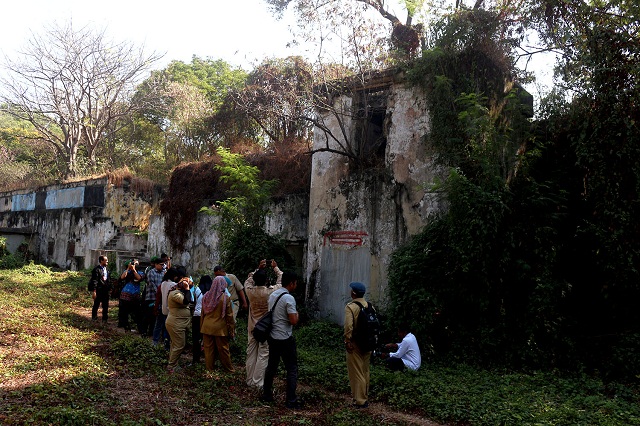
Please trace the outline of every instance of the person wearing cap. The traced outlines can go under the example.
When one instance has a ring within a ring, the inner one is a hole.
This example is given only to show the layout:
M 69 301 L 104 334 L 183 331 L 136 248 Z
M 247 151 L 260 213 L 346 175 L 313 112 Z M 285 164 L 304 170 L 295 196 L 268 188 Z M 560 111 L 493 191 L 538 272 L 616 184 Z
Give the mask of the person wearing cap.
M 162 282 L 163 272 L 163 265 L 159 257 L 155 256 L 150 259 L 151 266 L 145 269 L 145 273 L 147 281 L 144 291 L 141 310 L 142 320 L 142 336 L 153 336 L 155 328 L 156 316 L 154 309 L 157 291 Z
M 243 309 L 247 309 L 247 303 L 244 291 L 244 286 L 234 274 L 227 274 L 222 266 L 218 265 L 214 267 L 214 276 L 221 276 L 225 277 L 228 285 L 228 291 L 230 294 L 232 304 L 233 316 L 235 322 L 241 305 Z
M 366 288 L 364 284 L 360 282 L 352 282 L 349 284 L 351 300 L 345 307 L 344 336 L 344 341 L 346 349 L 346 359 L 348 375 L 355 408 L 364 408 L 368 407 L 368 394 L 370 374 L 370 363 L 371 351 L 366 352 L 361 350 L 353 339 L 353 333 L 357 318 L 360 312 L 360 307 L 354 302 L 358 302 L 365 307 L 368 302 L 363 298 L 366 292 Z
M 281 282 L 283 273 L 275 265 L 274 272 L 277 268 L 277 273 L 278 279 L 275 285 L 267 286 L 267 275 L 265 269 L 258 269 L 250 274 L 245 283 L 245 289 L 249 304 L 248 327 L 248 336 L 246 354 L 246 382 L 248 386 L 259 388 L 263 387 L 264 375 L 269 356 L 269 349 L 268 342 L 259 343 L 253 336 L 253 330 L 258 320 L 268 312 L 268 300 L 270 295 L 275 291 L 281 288 Z

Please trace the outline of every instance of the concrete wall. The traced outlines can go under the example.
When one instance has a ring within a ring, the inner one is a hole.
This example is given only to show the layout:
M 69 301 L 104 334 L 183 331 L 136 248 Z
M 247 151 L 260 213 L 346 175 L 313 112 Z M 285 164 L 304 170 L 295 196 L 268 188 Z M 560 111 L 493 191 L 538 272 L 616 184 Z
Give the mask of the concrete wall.
M 172 251 L 165 230 L 165 218 L 159 215 L 152 215 L 150 219 L 148 245 L 149 256 L 156 256 L 164 252 L 172 256 L 172 263 L 184 265 L 191 273 L 212 272 L 214 266 L 220 263 L 219 237 L 213 229 L 219 218 L 217 217 L 199 213 L 195 224 L 189 232 L 184 251 Z M 306 236 L 308 224 L 307 216 L 308 208 L 308 196 L 291 196 L 273 202 L 269 207 L 270 212 L 266 220 L 265 231 L 272 235 L 277 235 L 283 239 L 291 245 L 299 245 L 306 250 Z M 243 282 L 245 277 L 238 276 Z
M 306 265 L 307 289 L 307 300 L 318 316 L 340 323 L 344 320 L 344 306 L 350 298 L 349 281 L 363 281 L 367 286 L 369 300 L 384 306 L 388 286 L 387 271 L 392 253 L 411 236 L 423 229 L 432 214 L 442 208 L 439 199 L 426 189 L 436 176 L 443 176 L 443 171 L 436 168 L 424 139 L 430 128 L 425 94 L 418 89 L 405 87 L 399 78 L 389 84 L 385 123 L 387 142 L 383 167 L 360 171 L 352 170 L 345 156 L 328 152 L 316 152 L 313 156 L 309 211 L 308 248 Z M 326 137 L 325 133 L 317 127 L 314 132 L 314 149 L 330 148 L 339 149 L 338 143 Z M 341 133 L 335 116 L 327 114 L 319 117 L 337 136 Z M 334 105 L 350 105 L 350 99 L 343 95 Z M 349 136 L 353 130 L 353 123 L 348 119 L 343 124 Z
M 102 253 L 109 242 L 121 234 L 123 229 L 147 230 L 149 223 L 148 217 L 156 208 L 153 202 L 129 190 L 128 184 L 118 187 L 109 184 L 106 178 L 102 178 L 61 185 L 55 185 L 32 191 L 16 191 L 0 194 L 0 234 L 7 237 L 14 246 L 21 238 L 38 260 L 47 264 L 55 264 L 63 268 L 75 270 L 91 267 L 97 260 L 97 253 Z M 125 251 L 137 251 L 145 248 L 147 240 L 133 235 L 126 235 L 113 249 Z

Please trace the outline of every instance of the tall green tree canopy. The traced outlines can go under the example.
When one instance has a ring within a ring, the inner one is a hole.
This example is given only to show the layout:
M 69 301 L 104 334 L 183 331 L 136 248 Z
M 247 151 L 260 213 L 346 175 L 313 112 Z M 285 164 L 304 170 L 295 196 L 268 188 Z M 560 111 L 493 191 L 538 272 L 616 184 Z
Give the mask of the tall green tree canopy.
M 164 135 L 164 151 L 169 162 L 175 164 L 186 161 L 196 161 L 215 152 L 217 146 L 229 143 L 228 139 L 235 136 L 244 137 L 242 133 L 250 131 L 250 126 L 238 126 L 234 120 L 243 121 L 242 113 L 235 115 L 229 97 L 229 92 L 242 86 L 248 75 L 243 70 L 234 68 L 223 60 L 202 59 L 194 56 L 191 63 L 172 61 L 164 70 L 156 71 L 139 87 L 137 96 L 148 99 L 143 117 L 157 126 Z

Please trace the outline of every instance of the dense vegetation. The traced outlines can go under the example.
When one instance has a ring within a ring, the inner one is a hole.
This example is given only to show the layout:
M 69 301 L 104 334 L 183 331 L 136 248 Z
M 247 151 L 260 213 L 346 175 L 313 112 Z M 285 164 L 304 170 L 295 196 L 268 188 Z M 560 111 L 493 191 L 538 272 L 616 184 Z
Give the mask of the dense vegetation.
M 307 409 L 291 411 L 280 405 L 266 405 L 259 402 L 257 393 L 244 385 L 244 356 L 247 334 L 241 332 L 232 344 L 232 358 L 237 372 L 205 371 L 202 365 L 185 368 L 179 374 L 167 375 L 165 368 L 167 357 L 163 349 L 153 347 L 150 340 L 127 334 L 113 327 L 96 325 L 90 321 L 91 298 L 86 291 L 87 273 L 56 272 L 40 265 L 28 264 L 20 268 L 0 271 L 0 298 L 3 302 L 0 319 L 0 423 L 5 425 L 92 424 L 96 425 L 267 424 L 368 425 L 379 423 L 393 425 L 426 424 L 427 418 L 451 424 L 495 425 L 500 424 L 544 425 L 572 425 L 579 424 L 624 425 L 640 424 L 638 389 L 617 383 L 604 384 L 602 380 L 579 374 L 569 375 L 554 372 L 527 374 L 496 370 L 483 370 L 462 364 L 434 362 L 426 352 L 422 368 L 416 373 L 390 373 L 377 363 L 372 366 L 371 385 L 371 407 L 367 410 L 355 410 L 349 407 L 349 389 L 340 327 L 322 322 L 308 322 L 295 329 L 299 353 L 299 395 L 307 401 Z M 276 380 L 276 397 L 281 399 L 285 384 L 282 377 Z M 117 306 L 112 304 L 111 318 L 117 317 Z M 182 359 L 181 364 L 191 360 L 190 355 Z M 239 320 L 240 331 L 247 323 Z
M 640 9 L 636 2 L 543 0 L 476 2 L 475 8 L 460 7 L 426 27 L 407 21 L 411 31 L 421 31 L 422 55 L 414 44 L 381 59 L 366 46 L 387 46 L 373 42 L 351 13 L 332 0 L 323 4 L 336 14 L 318 16 L 314 1 L 299 0 L 308 20 L 334 25 L 333 17 L 352 27 L 351 51 L 362 55 L 351 59 L 364 67 L 381 64 L 405 67 L 411 82 L 429 94 L 432 132 L 424 138 L 449 174 L 443 182 L 427 182 L 446 199 L 448 210 L 432 220 L 427 227 L 394 255 L 389 274 L 392 289 L 389 319 L 410 321 L 421 342 L 443 360 L 463 360 L 471 363 L 520 371 L 563 370 L 592 373 L 605 380 L 607 393 L 618 396 L 617 380 L 637 383 L 640 369 L 640 271 L 639 193 L 640 189 Z M 300 58 L 266 61 L 248 74 L 219 61 L 194 57 L 191 63 L 173 62 L 144 81 L 125 105 L 132 112 L 104 131 L 99 146 L 77 140 L 74 169 L 81 173 L 102 172 L 125 166 L 137 175 L 170 185 L 162 208 L 173 231 L 172 244 L 179 248 L 198 210 L 217 201 L 223 215 L 225 262 L 238 272 L 265 253 L 277 253 L 280 243 L 258 231 L 265 187 L 234 194 L 222 179 L 224 163 L 216 153 L 221 146 L 252 161 L 239 167 L 253 182 L 279 180 L 288 190 L 268 188 L 278 195 L 297 192 L 308 183 L 310 159 L 306 156 L 314 117 L 313 84 L 369 70 L 336 63 L 316 70 Z M 61 181 L 70 167 L 35 130 L 42 117 L 32 113 L 33 123 L 17 119 L 11 104 L 3 104 L 0 113 L 0 177 L 6 189 Z M 558 52 L 557 87 L 540 105 L 534 122 L 522 114 L 523 92 L 512 81 L 527 82 L 528 74 L 516 67 L 516 57 L 534 55 L 533 50 Z M 439 415 L 440 399 L 428 410 L 425 396 L 419 408 L 439 419 L 482 422 L 482 415 L 458 409 Z M 231 215 L 247 192 L 256 196 L 254 206 Z M 24 260 L 19 253 L 1 259 L 3 267 L 20 266 Z M 531 50 L 525 36 L 534 30 L 541 43 Z M 598 379 L 589 379 L 574 388 L 600 389 Z M 409 21 L 422 2 L 406 1 Z M 268 1 L 281 9 L 291 1 Z M 364 11 L 375 2 L 358 0 Z M 538 373 L 533 377 L 553 379 L 552 373 Z M 577 422 L 591 423 L 568 409 Z M 626 420 L 638 421 L 632 409 Z M 391 29 L 397 36 L 403 28 L 397 25 Z M 53 126 L 53 137 L 65 133 Z M 263 169 L 257 177 L 250 165 Z M 494 416 L 486 423 L 501 423 Z
M 630 60 L 640 54 L 638 31 L 625 25 L 628 19 L 598 12 L 596 7 L 566 7 L 556 18 L 568 24 L 577 18 L 597 26 L 578 37 L 581 50 L 563 59 L 565 81 L 572 81 L 576 95 L 570 100 L 554 93 L 547 101 L 544 118 L 530 128 L 518 118 L 518 90 L 495 91 L 510 73 L 508 50 L 494 33 L 501 28 L 492 14 L 460 13 L 442 27 L 441 37 L 412 70 L 414 81 L 431 93 L 434 129 L 430 141 L 436 146 L 441 163 L 451 168 L 449 176 L 441 189 L 450 206 L 407 245 L 396 252 L 390 268 L 390 281 L 412 283 L 410 291 L 404 286 L 392 286 L 392 317 L 410 320 L 422 339 L 431 341 L 437 353 L 489 365 L 504 365 L 520 368 L 558 368 L 599 373 L 608 380 L 621 379 L 637 382 L 640 369 L 640 311 L 636 308 L 640 295 L 639 193 L 640 187 L 640 89 L 634 76 L 640 75 L 639 62 Z M 425 317 L 410 316 L 418 309 Z M 589 79 L 584 78 L 584 69 L 591 70 Z M 460 67 L 470 72 L 458 73 Z

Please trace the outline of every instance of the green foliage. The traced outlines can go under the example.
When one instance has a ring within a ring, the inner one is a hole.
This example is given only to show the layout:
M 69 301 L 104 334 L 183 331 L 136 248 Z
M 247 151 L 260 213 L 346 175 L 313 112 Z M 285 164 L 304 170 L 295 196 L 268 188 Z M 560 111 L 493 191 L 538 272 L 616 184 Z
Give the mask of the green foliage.
M 151 76 L 139 86 L 135 99 L 140 102 L 144 101 L 144 108 L 138 117 L 138 121 L 147 122 L 144 126 L 136 126 L 130 129 L 144 141 L 153 141 L 159 154 L 162 154 L 166 171 L 183 162 L 200 161 L 207 156 L 212 156 L 218 146 L 231 146 L 237 143 L 248 141 L 254 134 L 254 126 L 245 114 L 234 108 L 230 92 L 238 90 L 244 85 L 247 75 L 243 70 L 234 68 L 223 60 L 202 59 L 194 56 L 191 62 L 173 61 L 163 70 L 153 72 Z
M 638 73 L 637 63 L 624 59 L 632 52 L 640 52 L 637 37 L 628 38 L 623 50 L 620 35 L 629 29 L 623 25 L 612 33 L 610 24 L 619 18 L 585 14 L 579 1 L 559 10 L 564 20 L 603 20 L 606 27 L 588 31 L 571 60 L 579 59 L 579 67 L 565 69 L 581 82 L 579 96 L 571 103 L 558 92 L 550 101 L 543 121 L 530 130 L 517 89 L 503 82 L 509 81 L 510 59 L 497 56 L 505 50 L 493 32 L 497 23 L 486 22 L 486 13 L 462 12 L 436 30 L 440 37 L 408 75 L 429 93 L 432 131 L 426 140 L 434 147 L 440 163 L 450 167 L 449 177 L 441 188 L 449 208 L 394 254 L 389 270 L 390 281 L 420 283 L 410 289 L 391 286 L 391 319 L 411 322 L 419 339 L 433 345 L 436 353 L 488 364 L 525 368 L 552 367 L 597 370 L 607 379 L 636 380 L 640 361 L 633 355 L 639 347 L 637 336 L 640 317 L 635 303 L 639 297 L 640 234 L 637 225 L 640 182 L 638 110 L 640 96 L 632 77 Z M 406 305 L 425 313 L 419 322 L 409 314 Z M 599 70 L 587 79 L 580 76 L 585 67 Z M 563 15 L 573 9 L 580 17 Z
M 288 263 L 291 267 L 291 257 L 287 254 L 283 244 L 278 238 L 268 235 L 264 230 L 265 218 L 267 213 L 266 206 L 270 199 L 271 192 L 276 182 L 259 180 L 259 169 L 248 164 L 241 155 L 232 153 L 228 149 L 218 148 L 218 154 L 221 159 L 220 164 L 216 165 L 216 169 L 220 172 L 220 181 L 228 185 L 228 198 L 218 202 L 213 208 L 205 207 L 199 211 L 220 217 L 216 229 L 220 237 L 221 258 L 226 268 L 237 273 L 253 267 L 261 258 L 274 258 L 282 268 Z
M 22 267 L 25 263 L 24 257 L 21 253 L 17 253 L 13 254 L 9 252 L 0 258 L 0 269 L 13 269 Z
M 388 399 L 389 403 L 403 410 L 421 410 L 429 417 L 442 422 L 481 425 L 509 424 L 530 425 L 575 424 L 596 424 L 613 425 L 636 424 L 640 422 L 640 411 L 634 402 L 635 395 L 605 387 L 600 380 L 584 376 L 568 377 L 552 373 L 523 374 L 495 371 L 481 371 L 469 366 L 456 364 L 443 365 L 437 364 L 423 368 L 416 373 L 393 373 L 378 367 L 373 368 L 371 378 L 371 392 L 383 399 Z M 604 396 L 611 391 L 611 397 Z
M 240 88 L 245 82 L 247 75 L 243 70 L 234 68 L 224 60 L 203 59 L 194 55 L 190 64 L 179 61 L 172 61 L 163 72 L 173 81 L 181 83 L 187 83 L 196 87 L 205 94 L 216 110 L 223 104 L 228 89 Z
M 166 358 L 166 352 L 161 345 L 150 348 L 148 342 L 137 337 L 128 336 L 124 336 L 112 342 L 111 349 L 116 359 L 135 377 L 146 374 L 151 370 L 157 371 L 165 366 Z
M 272 181 L 261 181 L 258 176 L 260 171 L 257 167 L 249 165 L 240 154 L 235 154 L 224 148 L 218 148 L 217 152 L 222 161 L 216 167 L 221 173 L 220 181 L 229 184 L 229 197 L 217 204 L 224 226 L 239 227 L 262 227 L 267 213 L 266 205 L 269 201 L 271 192 L 276 182 Z
M 341 327 L 327 322 L 313 322 L 294 329 L 298 349 L 300 394 L 309 408 L 292 412 L 258 403 L 258 391 L 248 390 L 244 384 L 243 358 L 234 354 L 246 351 L 246 322 L 238 322 L 239 337 L 232 345 L 232 357 L 237 372 L 206 371 L 202 365 L 184 368 L 179 374 L 168 375 L 165 370 L 167 356 L 163 349 L 152 347 L 150 340 L 120 333 L 112 326 L 96 326 L 87 315 L 92 302 L 85 289 L 86 274 L 64 272 L 34 275 L 17 270 L 0 271 L 0 300 L 4 301 L 0 315 L 0 345 L 15 348 L 0 364 L 0 374 L 8 389 L 3 394 L 0 424 L 82 424 L 109 425 L 176 424 L 176 406 L 180 406 L 180 417 L 190 423 L 203 421 L 239 424 L 376 424 L 403 424 L 431 419 L 442 423 L 484 425 L 507 424 L 538 425 L 580 424 L 629 425 L 640 424 L 639 388 L 621 383 L 609 383 L 584 375 L 563 375 L 553 372 L 514 373 L 502 370 L 482 370 L 456 362 L 436 363 L 426 361 L 418 372 L 391 373 L 375 362 L 371 369 L 370 401 L 376 406 L 371 410 L 354 410 L 348 407 L 349 384 L 346 369 Z M 274 386 L 277 399 L 283 398 L 284 384 L 279 373 Z
M 286 249 L 283 240 L 267 233 L 261 228 L 245 226 L 237 228 L 227 236 L 223 246 L 222 264 L 224 264 L 226 270 L 233 272 L 240 277 L 245 276 L 250 272 L 254 271 L 260 259 L 275 259 L 278 265 L 281 270 L 293 269 L 295 265 L 293 259 Z

